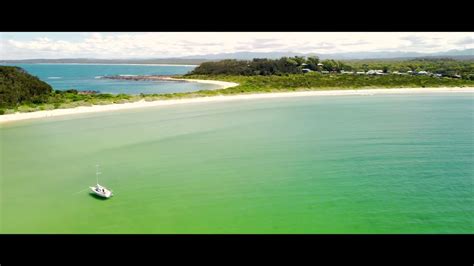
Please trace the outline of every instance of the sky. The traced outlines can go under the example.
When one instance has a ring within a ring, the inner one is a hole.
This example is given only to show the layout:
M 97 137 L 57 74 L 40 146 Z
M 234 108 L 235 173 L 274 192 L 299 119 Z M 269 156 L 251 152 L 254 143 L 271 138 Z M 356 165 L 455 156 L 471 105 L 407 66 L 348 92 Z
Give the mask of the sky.
M 79 58 L 119 59 L 132 58 L 161 58 L 208 54 L 242 52 L 286 52 L 309 53 L 370 52 L 384 51 L 419 52 L 426 53 L 468 49 L 474 48 L 474 32 L 468 32 L 328 32 L 99 32 L 0 32 L 0 59 L 8 60 L 15 59 L 32 59 Z

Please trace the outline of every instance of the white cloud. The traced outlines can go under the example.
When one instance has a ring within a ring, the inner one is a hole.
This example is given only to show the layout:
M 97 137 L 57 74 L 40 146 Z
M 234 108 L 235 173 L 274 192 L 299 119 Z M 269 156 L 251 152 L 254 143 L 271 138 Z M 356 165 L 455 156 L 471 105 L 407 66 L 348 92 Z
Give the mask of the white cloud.
M 453 49 L 465 49 L 474 48 L 473 33 L 400 33 L 328 32 L 247 32 L 240 33 L 228 32 L 193 32 L 189 33 L 181 32 L 175 33 L 169 32 L 159 33 L 154 32 L 150 33 L 77 33 L 78 38 L 71 40 L 57 33 L 53 35 L 44 32 L 44 37 L 38 37 L 30 39 L 15 39 L 11 32 L 8 39 L 1 37 L 0 58 L 7 59 L 42 58 L 90 57 L 99 58 L 130 58 L 171 57 L 205 54 L 250 51 L 266 52 L 279 51 L 326 53 L 343 52 L 378 51 L 431 52 L 445 51 Z M 67 33 L 68 37 L 73 33 Z
M 462 45 L 471 45 L 471 47 L 474 42 L 474 35 L 470 35 L 472 36 L 468 36 L 464 38 L 460 39 L 456 41 L 455 40 L 455 44 Z

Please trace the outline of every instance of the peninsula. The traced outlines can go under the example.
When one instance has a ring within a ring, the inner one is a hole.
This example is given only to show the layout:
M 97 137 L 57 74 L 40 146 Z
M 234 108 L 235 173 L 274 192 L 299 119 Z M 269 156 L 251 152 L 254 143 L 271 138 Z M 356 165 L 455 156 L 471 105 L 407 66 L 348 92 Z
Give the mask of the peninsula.
M 157 94 L 108 94 L 95 91 L 63 90 L 54 90 L 51 86 L 17 67 L 0 67 L 3 84 L 15 84 L 15 86 L 1 86 L 2 99 L 0 99 L 0 122 L 76 113 L 104 111 L 193 102 L 209 102 L 236 99 L 234 100 L 302 96 L 345 95 L 360 95 L 388 93 L 458 92 L 472 92 L 474 87 L 474 64 L 470 61 L 458 61 L 450 59 L 394 61 L 370 61 L 346 62 L 331 60 L 320 61 L 317 57 L 301 57 L 279 59 L 229 60 L 203 63 L 188 74 L 182 75 L 112 75 L 99 77 L 103 79 L 137 81 L 178 82 L 192 82 L 218 85 L 217 89 Z M 23 114 L 33 112 L 37 114 Z

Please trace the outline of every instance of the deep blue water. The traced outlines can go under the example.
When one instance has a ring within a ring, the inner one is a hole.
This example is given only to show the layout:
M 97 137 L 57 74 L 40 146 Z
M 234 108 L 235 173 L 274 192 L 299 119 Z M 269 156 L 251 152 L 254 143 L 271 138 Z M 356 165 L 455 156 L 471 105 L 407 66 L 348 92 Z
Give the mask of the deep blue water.
M 21 67 L 31 74 L 50 84 L 54 89 L 59 90 L 75 89 L 80 90 L 97 90 L 103 93 L 109 93 L 116 94 L 120 93 L 133 94 L 138 94 L 142 93 L 149 94 L 154 94 L 196 91 L 206 89 L 217 89 L 216 85 L 205 84 L 189 82 L 163 81 L 133 81 L 121 80 L 101 79 L 102 76 L 123 75 L 167 75 L 184 74 L 194 69 L 194 66 L 178 66 L 156 65 L 114 65 L 92 64 L 15 64 L 13 65 Z

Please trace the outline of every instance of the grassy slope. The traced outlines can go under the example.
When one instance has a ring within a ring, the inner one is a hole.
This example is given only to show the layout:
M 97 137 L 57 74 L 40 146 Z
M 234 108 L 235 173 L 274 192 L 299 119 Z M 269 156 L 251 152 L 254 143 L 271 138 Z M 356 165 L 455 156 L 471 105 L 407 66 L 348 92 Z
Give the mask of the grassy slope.
M 468 80 L 445 78 L 437 78 L 421 76 L 399 76 L 395 75 L 377 76 L 364 76 L 337 74 L 325 75 L 317 73 L 310 73 L 306 74 L 298 74 L 283 76 L 232 76 L 220 75 L 216 76 L 200 75 L 191 75 L 183 76 L 183 78 L 194 79 L 203 79 L 236 82 L 241 85 L 227 89 L 211 90 L 205 90 L 196 92 L 182 93 L 146 95 L 111 95 L 107 94 L 91 95 L 81 95 L 65 93 L 61 94 L 52 93 L 47 104 L 26 104 L 13 109 L 7 109 L 4 113 L 12 113 L 18 111 L 23 112 L 27 112 L 60 108 L 67 108 L 90 105 L 120 103 L 137 101 L 143 99 L 148 100 L 155 100 L 200 97 L 220 95 L 247 94 L 252 93 L 283 92 L 309 90 L 331 90 L 366 88 L 400 88 L 445 87 L 474 87 L 474 81 Z
M 474 87 L 474 81 L 448 78 L 437 78 L 425 76 L 398 76 L 394 75 L 378 76 L 364 76 L 337 74 L 328 75 L 316 73 L 308 74 L 297 74 L 285 76 L 236 76 L 218 75 L 214 76 L 206 75 L 188 75 L 181 77 L 189 79 L 218 80 L 239 83 L 239 86 L 217 90 L 208 90 L 186 93 L 180 93 L 161 95 L 149 95 L 145 98 L 152 99 L 159 99 L 180 98 L 240 94 L 257 93 L 280 92 L 302 91 L 309 90 L 331 90 L 385 88 L 412 88 L 435 87 Z
M 391 88 L 438 87 L 462 87 L 460 86 L 470 87 L 474 85 L 474 81 L 448 78 L 437 78 L 425 76 L 404 76 L 394 75 L 372 76 L 360 75 L 338 74 L 328 74 L 311 73 L 307 74 L 299 74 L 284 76 L 214 76 L 192 75 L 185 76 L 184 78 L 201 79 L 212 79 L 236 82 L 241 86 L 227 89 L 229 93 L 241 91 L 279 91 L 312 90 L 343 89 L 366 88 Z

